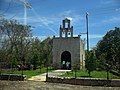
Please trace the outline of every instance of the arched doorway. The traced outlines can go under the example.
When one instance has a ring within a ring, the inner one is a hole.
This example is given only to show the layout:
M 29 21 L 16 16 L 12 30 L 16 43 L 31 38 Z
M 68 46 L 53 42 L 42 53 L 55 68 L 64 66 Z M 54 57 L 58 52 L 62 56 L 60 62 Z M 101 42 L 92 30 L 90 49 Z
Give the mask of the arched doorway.
M 61 55 L 61 68 L 64 69 L 71 69 L 71 53 L 67 51 L 64 51 Z

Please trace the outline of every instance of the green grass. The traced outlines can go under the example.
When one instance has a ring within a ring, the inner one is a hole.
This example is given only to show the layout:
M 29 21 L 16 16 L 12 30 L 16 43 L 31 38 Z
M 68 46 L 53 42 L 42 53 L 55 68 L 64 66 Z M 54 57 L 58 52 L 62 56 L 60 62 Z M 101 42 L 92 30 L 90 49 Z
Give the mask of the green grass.
M 105 71 L 94 71 L 92 72 L 91 73 L 91 77 L 90 78 L 107 78 L 107 72 Z M 89 78 L 89 73 L 88 75 L 87 71 L 83 70 L 77 70 L 76 75 L 78 77 L 88 77 Z M 60 76 L 65 77 L 75 77 L 75 72 L 73 71 L 69 72 L 68 72 Z M 109 78 L 112 79 L 120 79 L 120 77 L 114 75 L 110 73 L 109 74 Z
M 32 70 L 23 70 L 23 74 L 28 76 L 26 77 L 29 78 L 33 76 L 39 75 L 46 72 L 46 68 L 42 68 L 40 71 L 40 69 Z M 22 74 L 22 71 L 15 70 L 11 71 L 13 70 L 2 70 L 2 72 L 0 73 L 5 74 Z M 49 70 L 49 72 L 53 70 L 52 68 L 47 69 Z

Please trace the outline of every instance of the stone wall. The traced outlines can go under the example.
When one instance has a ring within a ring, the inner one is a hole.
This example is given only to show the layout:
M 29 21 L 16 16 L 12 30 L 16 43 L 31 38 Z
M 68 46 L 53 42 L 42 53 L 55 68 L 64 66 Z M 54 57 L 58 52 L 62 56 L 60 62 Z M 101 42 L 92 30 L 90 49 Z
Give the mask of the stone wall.
M 85 67 L 85 42 L 84 41 L 80 39 L 80 69 L 84 69 Z
M 51 77 L 47 77 L 46 81 L 48 82 L 55 83 L 59 83 L 68 84 L 77 85 L 90 86 L 105 86 L 116 87 L 120 87 L 120 80 L 113 80 L 99 79 L 82 79 L 68 78 L 57 78 L 53 77 L 55 78 Z
M 26 75 L 22 75 L 12 74 L 0 74 L 0 80 L 4 80 L 17 81 L 22 81 L 26 80 Z
M 58 69 L 61 68 L 61 54 L 65 51 L 67 51 L 71 53 L 71 65 L 72 67 L 70 68 L 73 68 L 73 66 L 76 62 L 77 63 L 79 64 L 79 68 L 80 67 L 80 61 L 83 62 L 82 59 L 82 54 L 84 59 L 85 58 L 84 47 L 83 49 L 83 44 L 79 36 L 77 37 L 72 37 L 66 38 L 54 37 L 53 40 L 53 48 L 52 53 L 53 51 L 53 63 L 54 67 L 57 67 Z M 81 64 L 81 65 L 85 65 L 83 64 Z

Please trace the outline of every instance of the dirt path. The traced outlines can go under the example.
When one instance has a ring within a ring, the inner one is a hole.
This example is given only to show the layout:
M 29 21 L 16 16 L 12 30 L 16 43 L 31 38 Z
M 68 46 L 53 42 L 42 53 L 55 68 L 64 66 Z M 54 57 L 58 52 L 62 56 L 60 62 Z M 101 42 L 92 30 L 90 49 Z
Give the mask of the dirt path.
M 48 73 L 48 76 L 51 77 L 58 77 L 66 72 L 72 71 L 70 70 L 55 70 L 53 71 Z M 46 81 L 46 73 L 43 74 L 35 76 L 32 77 L 27 80 L 41 81 Z
M 49 83 L 34 81 L 0 81 L 0 90 L 120 90 L 120 87 L 97 87 L 93 86 L 95 87 L 90 86 L 86 86 L 74 85 L 63 84 L 55 83 Z

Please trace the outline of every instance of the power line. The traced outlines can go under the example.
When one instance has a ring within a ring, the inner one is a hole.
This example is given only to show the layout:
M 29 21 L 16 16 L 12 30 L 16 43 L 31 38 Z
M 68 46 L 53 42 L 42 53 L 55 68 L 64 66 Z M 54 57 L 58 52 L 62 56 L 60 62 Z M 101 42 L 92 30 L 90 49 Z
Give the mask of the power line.
M 3 15 L 9 10 L 12 3 L 12 0 L 10 0 L 9 4 L 8 5 L 8 6 L 5 11 L 3 11 L 0 15 Z
M 17 16 L 19 13 L 16 12 L 13 16 L 8 19 L 10 20 Z

